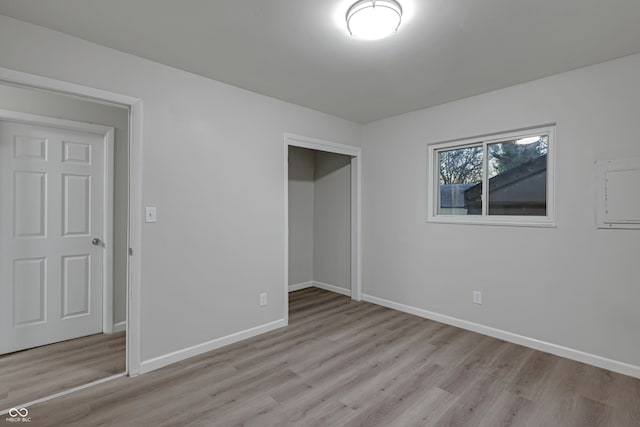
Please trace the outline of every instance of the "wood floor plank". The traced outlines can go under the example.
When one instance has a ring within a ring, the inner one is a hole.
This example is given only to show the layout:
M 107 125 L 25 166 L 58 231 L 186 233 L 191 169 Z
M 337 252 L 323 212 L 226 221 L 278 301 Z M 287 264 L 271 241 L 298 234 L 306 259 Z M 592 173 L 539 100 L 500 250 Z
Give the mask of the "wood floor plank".
M 513 393 L 533 401 L 537 401 L 541 399 L 547 390 L 546 388 L 551 380 L 555 365 L 562 359 L 550 354 L 536 351 L 532 351 L 529 356 L 516 375 L 515 380 L 509 385 L 509 390 Z
M 439 419 L 440 419 L 447 410 L 456 404 L 458 397 L 451 394 L 437 387 L 432 386 L 426 389 L 422 395 L 420 400 L 414 402 L 408 407 L 397 417 L 389 422 L 388 427 L 416 427 L 431 426 Z
M 610 426 L 623 427 L 640 425 L 640 380 L 617 374 L 453 327 L 313 288 L 290 293 L 290 326 L 166 367 L 139 377 L 120 379 L 29 408 L 33 426 L 257 426 L 261 427 L 300 426 L 472 426 L 476 427 L 513 426 Z
M 255 420 L 264 414 L 271 414 L 279 404 L 266 394 L 260 394 L 253 400 L 245 399 L 227 407 L 214 411 L 210 411 L 204 412 L 194 419 L 190 420 L 186 417 L 183 425 L 191 427 L 206 427 L 219 426 L 221 427 L 241 425 L 245 426 L 261 424 L 255 424 Z M 264 425 L 264 419 L 260 423 Z
M 421 366 L 417 373 L 408 375 L 401 379 L 399 378 L 384 388 L 380 388 L 376 395 L 370 396 L 366 402 L 359 402 L 358 405 L 351 405 L 351 407 L 357 406 L 363 408 L 358 415 L 348 422 L 347 426 L 388 426 L 396 419 L 401 417 L 406 410 L 419 402 L 423 402 L 426 397 L 433 386 L 433 377 L 440 368 L 438 365 L 431 364 L 427 366 Z
M 536 405 L 535 403 L 520 396 L 517 396 L 505 391 L 501 393 L 498 398 L 478 425 L 478 427 L 491 427 L 502 426 L 523 427 L 531 425 L 535 422 L 535 416 Z
M 56 393 L 120 373 L 125 372 L 125 332 L 110 335 L 98 334 L 48 345 L 0 356 L 0 409 L 6 409 Z

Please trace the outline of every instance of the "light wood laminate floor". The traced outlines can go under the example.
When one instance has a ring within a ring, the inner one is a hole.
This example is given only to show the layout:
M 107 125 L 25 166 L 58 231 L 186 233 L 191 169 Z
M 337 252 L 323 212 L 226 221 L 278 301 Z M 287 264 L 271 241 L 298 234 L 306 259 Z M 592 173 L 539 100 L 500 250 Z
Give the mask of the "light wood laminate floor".
M 18 405 L 120 373 L 125 372 L 125 332 L 110 335 L 98 334 L 48 345 L 0 356 L 0 411 Z M 6 417 L 0 416 L 0 421 L 4 422 Z
M 123 378 L 32 407 L 30 413 L 33 425 L 60 426 L 361 426 L 577 426 L 640 426 L 640 380 L 635 379 L 481 335 L 363 302 L 354 302 L 343 296 L 312 288 L 290 294 L 290 326 L 247 340 L 135 378 Z

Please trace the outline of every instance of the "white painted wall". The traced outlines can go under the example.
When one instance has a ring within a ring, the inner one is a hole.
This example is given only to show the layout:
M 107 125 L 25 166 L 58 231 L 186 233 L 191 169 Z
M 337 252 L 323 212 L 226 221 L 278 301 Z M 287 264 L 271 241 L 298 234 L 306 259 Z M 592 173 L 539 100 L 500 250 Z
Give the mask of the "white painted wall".
M 290 132 L 348 144 L 359 144 L 361 127 L 354 123 L 237 88 L 106 48 L 37 26 L 0 16 L 0 66 L 141 98 L 144 102 L 143 145 L 143 204 L 158 207 L 158 223 L 144 225 L 142 233 L 141 335 L 141 357 L 144 361 L 280 319 L 284 309 L 284 245 L 283 132 Z M 268 292 L 269 306 L 259 307 L 259 292 Z
M 351 156 L 318 151 L 315 158 L 314 215 L 313 263 L 314 281 L 350 290 L 351 284 Z
M 90 123 L 99 124 L 114 127 L 115 131 L 114 154 L 114 257 L 113 261 L 114 299 L 113 315 L 114 323 L 126 322 L 126 292 L 127 235 L 128 177 L 128 113 L 127 109 L 90 102 L 51 92 L 35 90 L 0 84 L 0 109 L 9 110 Z
M 364 292 L 374 296 L 639 366 L 640 350 L 638 342 L 640 287 L 640 234 L 636 231 L 595 229 L 595 205 L 594 160 L 640 156 L 640 84 L 640 54 L 366 125 L 363 130 L 363 234 Z M 426 187 L 426 143 L 544 124 L 557 121 L 556 179 L 558 227 L 550 229 L 425 223 Z M 472 290 L 483 291 L 483 306 L 472 305 Z
M 283 131 L 356 145 L 363 140 L 363 209 L 364 289 L 366 293 L 640 366 L 640 348 L 637 344 L 640 262 L 640 240 L 637 231 L 595 229 L 594 160 L 639 155 L 640 59 L 637 55 L 425 110 L 361 126 L 128 55 L 43 28 L 0 16 L 0 66 L 142 98 L 144 102 L 143 203 L 158 207 L 158 223 L 144 226 L 142 240 L 141 349 L 143 361 L 282 318 L 283 310 Z M 426 143 L 540 124 L 557 122 L 557 229 L 425 224 Z M 471 291 L 477 289 L 484 292 L 483 306 L 471 305 Z M 258 292 L 269 292 L 269 306 L 258 307 Z
M 289 279 L 289 285 L 297 285 L 313 281 L 313 273 L 314 203 L 314 173 L 315 151 L 304 148 L 289 146 L 289 186 Z

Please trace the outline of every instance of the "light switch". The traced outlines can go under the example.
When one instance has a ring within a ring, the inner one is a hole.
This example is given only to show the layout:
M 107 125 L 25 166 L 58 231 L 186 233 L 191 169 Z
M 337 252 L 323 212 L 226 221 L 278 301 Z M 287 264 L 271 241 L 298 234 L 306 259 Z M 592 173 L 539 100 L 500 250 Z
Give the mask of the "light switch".
M 157 221 L 157 214 L 156 207 L 146 207 L 145 210 L 145 222 L 148 223 L 156 223 Z

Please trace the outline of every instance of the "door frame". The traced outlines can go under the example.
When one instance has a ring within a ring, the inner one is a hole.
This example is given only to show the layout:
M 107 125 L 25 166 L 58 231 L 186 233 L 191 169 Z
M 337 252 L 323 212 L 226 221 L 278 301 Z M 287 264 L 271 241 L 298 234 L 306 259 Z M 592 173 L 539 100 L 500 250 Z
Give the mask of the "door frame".
M 106 244 L 103 255 L 102 294 L 103 292 L 102 305 L 103 314 L 102 325 L 102 332 L 108 334 L 113 333 L 113 212 L 113 200 L 114 154 L 114 139 L 115 131 L 113 127 L 94 124 L 26 113 L 0 109 L 0 121 L 8 121 L 16 123 L 82 132 L 101 136 L 104 142 L 103 187 L 103 204 L 104 208 L 103 221 L 103 232 L 101 237 Z
M 361 148 L 353 146 L 289 133 L 284 133 L 284 140 L 284 319 L 288 325 L 289 257 L 289 202 L 288 179 L 289 175 L 288 156 L 288 150 L 290 146 L 310 149 L 320 151 L 351 156 L 351 298 L 356 301 L 362 300 L 362 286 L 361 279 L 362 275 L 361 234 Z
M 143 103 L 142 99 L 94 88 L 0 67 L 0 83 L 56 92 L 103 104 L 128 108 L 129 114 L 129 127 L 128 131 L 129 153 L 128 187 L 129 193 L 128 220 L 128 242 L 129 254 L 127 266 L 128 277 L 127 290 L 126 358 L 126 375 L 135 376 L 140 373 L 140 319 L 141 253 L 142 224 L 143 214 L 141 186 L 142 182 L 143 108 Z

